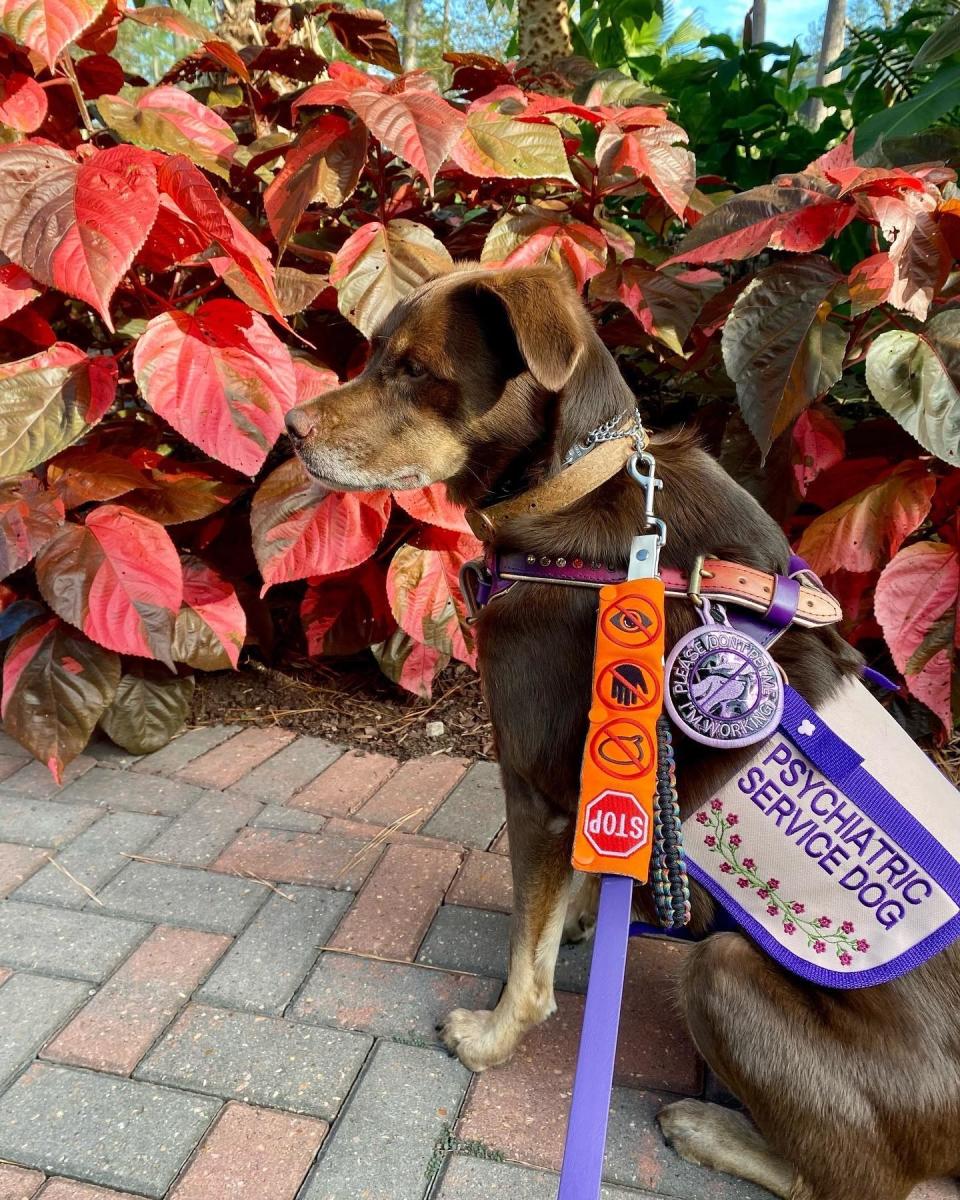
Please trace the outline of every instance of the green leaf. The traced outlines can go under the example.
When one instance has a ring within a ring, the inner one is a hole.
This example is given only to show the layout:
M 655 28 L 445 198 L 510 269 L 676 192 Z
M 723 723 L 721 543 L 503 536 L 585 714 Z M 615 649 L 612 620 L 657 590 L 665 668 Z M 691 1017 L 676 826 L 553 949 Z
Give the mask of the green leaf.
M 923 132 L 960 105 L 960 65 L 942 67 L 927 84 L 912 98 L 875 113 L 860 125 L 855 136 L 856 153 L 859 157 L 881 139 Z
M 154 88 L 125 87 L 120 95 L 99 97 L 97 104 L 102 120 L 126 140 L 143 148 L 162 150 L 172 154 L 181 154 L 200 166 L 228 180 L 232 161 L 237 152 L 237 138 L 231 126 L 215 113 L 178 87 L 167 85 Z
M 892 330 L 877 337 L 871 346 L 866 359 L 866 380 L 873 396 L 925 449 L 954 466 L 960 465 L 960 310 L 949 310 L 934 316 L 920 331 Z
M 120 678 L 113 702 L 100 719 L 100 728 L 117 744 L 131 754 L 152 753 L 166 745 L 181 729 L 189 712 L 195 684 L 194 677 L 173 675 L 162 668 L 138 663 Z
M 916 55 L 911 65 L 914 70 L 918 68 L 939 62 L 960 50 L 960 11 L 950 18 L 925 41 Z
M 546 178 L 573 181 L 560 132 L 554 125 L 523 122 L 504 115 L 492 105 L 468 113 L 464 130 L 451 152 L 451 157 L 465 171 L 480 178 L 529 179 Z

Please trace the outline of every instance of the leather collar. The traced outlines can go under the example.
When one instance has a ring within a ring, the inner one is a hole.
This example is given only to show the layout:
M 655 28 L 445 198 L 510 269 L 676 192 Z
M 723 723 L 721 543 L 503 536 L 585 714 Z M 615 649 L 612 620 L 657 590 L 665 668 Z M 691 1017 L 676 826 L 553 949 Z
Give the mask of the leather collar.
M 513 521 L 521 517 L 543 516 L 564 510 L 601 486 L 623 469 L 633 454 L 644 448 L 642 431 L 639 440 L 633 424 L 634 416 L 630 414 L 631 427 L 619 435 L 597 443 L 554 476 L 546 479 L 519 495 L 484 508 L 466 510 L 466 520 L 476 537 L 490 542 Z

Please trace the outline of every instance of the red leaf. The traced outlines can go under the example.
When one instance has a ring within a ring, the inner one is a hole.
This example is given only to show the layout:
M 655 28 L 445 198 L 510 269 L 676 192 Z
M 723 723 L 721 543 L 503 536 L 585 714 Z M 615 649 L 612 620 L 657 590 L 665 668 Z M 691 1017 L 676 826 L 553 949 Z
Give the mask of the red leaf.
M 95 21 L 76 40 L 76 45 L 83 49 L 96 54 L 109 54 L 115 49 L 118 33 L 118 28 L 128 11 L 120 0 L 107 0 Z
M 935 203 L 929 196 L 910 193 L 903 196 L 874 196 L 870 202 L 886 239 L 890 242 L 889 256 L 893 269 L 893 281 L 885 297 L 887 302 L 923 321 L 927 317 L 934 295 L 946 279 L 952 264 L 952 256 L 935 219 Z
M 429 699 L 432 693 L 432 683 L 441 670 L 449 663 L 449 656 L 414 640 L 401 630 L 397 630 L 388 640 L 371 648 L 380 668 L 387 677 L 407 690 L 424 699 Z
M 902 465 L 889 475 L 814 520 L 803 534 L 798 551 L 820 575 L 842 569 L 854 572 L 865 572 L 879 567 L 897 552 L 905 539 L 918 528 L 929 513 L 936 481 L 921 462 L 912 461 Z
M 246 489 L 245 485 L 226 481 L 206 473 L 193 464 L 188 469 L 165 458 L 160 465 L 152 466 L 143 486 L 124 495 L 124 505 L 164 525 L 170 525 L 196 521 L 219 512 Z
M 116 393 L 118 371 L 116 361 L 110 356 L 89 357 L 76 347 L 59 341 L 49 349 L 24 359 L 0 366 L 0 477 L 16 475 L 32 468 L 64 449 L 99 421 L 112 404 Z
M 233 586 L 199 559 L 189 556 L 183 559 L 183 606 L 177 617 L 172 655 L 176 660 L 200 670 L 218 670 L 229 666 L 236 668 L 246 635 L 246 617 Z
M 904 673 L 908 689 L 938 716 L 949 732 L 954 723 L 952 678 L 956 669 L 957 649 L 960 645 L 960 551 L 945 543 L 923 541 L 903 549 L 884 570 L 877 585 L 875 600 L 875 611 L 897 667 Z
M 55 618 L 27 625 L 12 639 L 4 661 L 2 712 L 4 728 L 49 768 L 56 781 L 60 784 L 64 767 L 84 749 L 97 723 L 115 696 L 121 673 L 119 656 L 99 647 Z
M 313 85 L 295 100 L 292 106 L 292 112 L 295 118 L 302 107 L 334 105 L 350 108 L 350 98 L 354 92 L 360 89 L 366 89 L 382 92 L 386 91 L 386 82 L 369 75 L 346 62 L 337 61 L 330 64 L 327 79 Z
M 367 89 L 351 92 L 348 102 L 370 131 L 388 149 L 419 172 L 432 190 L 435 177 L 465 128 L 465 116 L 436 93 L 418 90 L 406 90 L 397 94 L 389 94 Z
M 472 642 L 467 644 L 464 633 L 465 613 L 457 579 L 460 561 L 448 552 L 424 550 L 406 544 L 398 550 L 391 561 L 387 576 L 387 592 L 392 610 L 399 626 L 413 639 L 444 655 L 450 655 L 473 665 L 476 657 Z
M 154 165 L 148 155 L 130 146 L 121 146 L 94 153 L 79 165 L 64 151 L 48 146 L 21 144 L 0 147 L 0 250 L 38 280 L 93 305 L 109 328 L 113 329 L 108 309 L 111 297 L 145 239 L 156 216 L 159 202 Z
M 734 196 L 703 217 L 685 237 L 677 254 L 663 263 L 664 267 L 676 262 L 705 263 L 749 258 L 768 248 L 804 253 L 818 249 L 831 237 L 840 232 L 856 215 L 856 206 L 852 202 L 839 200 L 813 188 L 764 185 Z
M 894 263 L 889 254 L 884 252 L 873 255 L 857 264 L 850 272 L 848 283 L 852 315 L 859 315 L 888 300 L 894 281 L 895 270 Z
M 397 627 L 387 599 L 384 568 L 375 560 L 371 559 L 351 572 L 321 579 L 311 580 L 301 603 L 300 616 L 306 639 L 307 651 L 311 656 L 354 654 L 371 645 L 388 639 Z
M 282 249 L 295 233 L 303 213 L 311 203 L 321 202 L 330 207 L 341 207 L 355 190 L 365 161 L 367 137 L 363 127 L 337 114 L 329 113 L 321 116 L 307 127 L 288 150 L 282 168 L 264 194 L 264 203 L 269 225 Z
M 54 492 L 43 489 L 36 478 L 28 476 L 0 487 L 0 578 L 5 578 L 29 563 L 62 524 L 64 519 L 64 504 Z
M 147 476 L 126 458 L 108 452 L 93 450 L 86 444 L 65 451 L 47 464 L 47 481 L 68 510 L 92 501 L 101 501 L 114 499 L 135 489 L 153 487 Z
M 104 0 L 0 0 L 0 28 L 16 40 L 24 43 L 42 57 L 52 72 L 56 60 L 63 50 L 94 22 L 104 4 Z
M 600 134 L 596 149 L 599 186 L 605 190 L 619 190 L 631 179 L 642 180 L 656 191 L 670 208 L 682 219 L 696 183 L 696 168 L 694 156 L 685 146 L 687 135 L 675 124 L 667 122 L 656 126 L 646 126 L 625 131 L 618 125 L 607 126 Z
M 75 65 L 76 72 L 82 95 L 89 100 L 95 100 L 104 95 L 112 95 L 120 90 L 124 85 L 124 73 L 121 64 L 115 59 L 106 54 L 92 54 L 78 60 Z
M 270 313 L 288 330 L 289 326 L 280 309 L 274 286 L 273 269 L 268 251 L 223 205 L 212 186 L 199 169 L 181 154 L 163 160 L 157 174 L 159 189 L 167 195 L 185 220 L 192 223 L 234 261 L 255 290 Z
M 607 262 L 607 244 L 600 231 L 582 222 L 571 219 L 564 213 L 528 205 L 517 212 L 504 214 L 491 229 L 484 244 L 481 261 L 487 267 L 517 267 L 550 262 L 567 270 L 581 290 L 589 279 L 603 270 Z
M 103 646 L 118 652 L 158 659 L 172 667 L 171 647 L 175 619 L 181 605 L 183 585 L 179 556 L 163 526 L 119 505 L 104 505 L 91 511 L 83 525 L 67 524 L 38 555 L 36 570 L 40 592 L 54 611 Z
M 48 108 L 46 92 L 34 79 L 24 73 L 13 73 L 6 76 L 0 76 L 0 123 L 22 133 L 31 133 L 38 129 L 46 117 Z
M 272 332 L 264 319 L 236 300 L 215 300 L 201 306 L 193 315 L 178 311 L 165 313 L 151 320 L 136 346 L 133 363 L 137 383 L 147 403 L 185 437 L 219 461 L 248 475 L 256 474 L 283 428 L 283 415 L 295 404 L 296 384 L 289 350 Z
M 317 363 L 302 352 L 292 352 L 293 363 L 296 385 L 296 405 L 300 405 L 328 391 L 340 386 L 340 380 L 334 371 Z
M 824 406 L 815 406 L 805 410 L 796 421 L 792 431 L 794 454 L 793 470 L 799 496 L 805 497 L 811 484 L 821 473 L 843 460 L 845 451 L 845 443 L 842 431 Z
M 126 140 L 150 150 L 161 150 L 174 154 L 181 154 L 201 166 L 227 179 L 237 150 L 237 141 L 232 127 L 211 109 L 177 86 L 163 85 L 155 87 L 126 89 L 123 95 L 101 96 L 98 107 L 102 119 Z
M 594 298 L 619 301 L 639 320 L 644 330 L 679 354 L 702 308 L 707 293 L 699 288 L 690 286 L 663 272 L 654 270 L 641 263 L 628 262 L 606 271 L 591 281 L 590 295 Z
M 466 522 L 462 507 L 454 504 L 448 498 L 445 485 L 435 484 L 416 490 L 394 492 L 394 501 L 407 513 L 426 524 L 461 533 L 471 533 L 470 529 Z
M 329 492 L 310 479 L 297 459 L 291 459 L 268 476 L 255 495 L 250 513 L 254 550 L 264 583 L 261 594 L 276 584 L 315 575 L 329 575 L 359 565 L 373 554 L 386 527 L 391 503 L 388 491 L 366 494 Z
M 403 69 L 396 40 L 390 31 L 389 23 L 382 12 L 367 8 L 349 8 L 339 3 L 322 3 L 313 10 L 318 16 L 325 16 L 327 26 L 341 45 L 355 57 L 398 73 Z
M 12 262 L 0 266 L 0 321 L 5 320 L 19 310 L 41 295 L 41 291 L 37 288 L 29 275 L 20 267 Z

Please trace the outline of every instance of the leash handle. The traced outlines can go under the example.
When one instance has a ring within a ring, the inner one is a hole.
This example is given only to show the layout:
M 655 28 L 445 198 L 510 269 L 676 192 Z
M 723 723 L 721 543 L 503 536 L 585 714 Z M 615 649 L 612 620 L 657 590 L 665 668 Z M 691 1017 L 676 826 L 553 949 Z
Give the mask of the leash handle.
M 632 878 L 618 875 L 605 875 L 602 880 L 594 946 L 557 1200 L 599 1200 L 625 972 L 634 882 Z

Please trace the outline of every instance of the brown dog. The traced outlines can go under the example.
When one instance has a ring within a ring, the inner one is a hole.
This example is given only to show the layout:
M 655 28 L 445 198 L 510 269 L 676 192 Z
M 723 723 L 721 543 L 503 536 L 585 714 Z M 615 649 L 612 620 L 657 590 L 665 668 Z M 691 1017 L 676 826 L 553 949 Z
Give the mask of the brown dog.
M 751 1180 L 790 1200 L 902 1200 L 920 1179 L 960 1173 L 960 970 L 955 946 L 897 981 L 858 991 L 821 990 L 784 971 L 739 933 L 708 936 L 688 956 L 679 999 L 692 1036 L 711 1068 L 748 1108 L 757 1128 L 733 1111 L 689 1100 L 672 1104 L 659 1117 L 666 1136 L 684 1157 Z M 565 452 L 601 423 L 633 409 L 635 401 L 572 288 L 550 269 L 489 272 L 470 267 L 431 281 L 398 305 L 375 338 L 371 361 L 358 379 L 291 412 L 287 427 L 307 470 L 336 489 L 413 488 L 443 480 L 453 498 L 473 508 L 558 473 Z M 571 926 L 585 928 L 584 901 L 571 897 L 570 851 L 590 693 L 596 592 L 521 582 L 484 611 L 478 626 L 481 674 L 496 734 L 505 791 L 515 899 L 508 984 L 493 1012 L 453 1011 L 444 1026 L 444 1041 L 469 1068 L 481 1070 L 507 1061 L 524 1032 L 554 1012 L 553 975 L 569 905 Z M 789 548 L 775 522 L 687 436 L 672 434 L 651 441 L 664 486 L 657 510 L 670 527 L 664 562 L 687 571 L 701 552 L 772 571 L 785 571 Z M 540 555 L 568 554 L 621 567 L 642 520 L 641 494 L 623 471 L 560 513 L 512 522 L 507 548 Z M 796 690 L 816 705 L 860 666 L 857 655 L 833 632 L 792 629 L 774 649 Z M 719 775 L 730 776 L 737 756 L 685 743 L 678 748 L 678 784 L 684 816 L 710 796 Z M 668 605 L 668 644 L 694 625 L 693 607 L 680 599 Z M 699 889 L 694 896 L 695 927 L 709 928 L 713 901 Z

